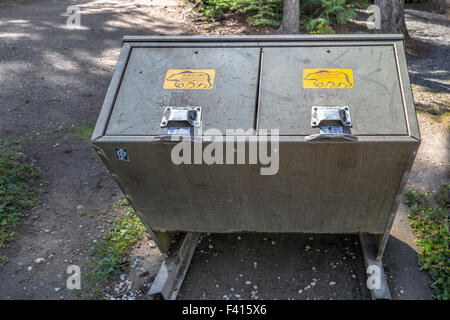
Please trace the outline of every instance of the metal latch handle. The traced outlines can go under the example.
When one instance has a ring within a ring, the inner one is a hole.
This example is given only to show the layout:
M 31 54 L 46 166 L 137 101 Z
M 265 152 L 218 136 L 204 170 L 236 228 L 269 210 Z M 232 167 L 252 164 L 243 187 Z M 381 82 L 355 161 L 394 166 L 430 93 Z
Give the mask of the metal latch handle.
M 174 107 L 170 106 L 165 108 L 163 116 L 160 125 L 162 127 L 166 127 L 170 125 L 170 123 L 186 123 L 191 126 L 199 127 L 201 122 L 201 107 Z
M 350 134 L 337 134 L 333 133 L 331 134 L 327 134 L 321 133 L 323 134 L 315 134 L 304 137 L 306 141 L 312 142 L 316 141 L 321 140 L 335 139 L 348 141 L 353 142 L 357 142 L 358 138 L 357 137 Z
M 322 106 L 313 106 L 311 116 L 311 126 L 314 127 L 328 126 L 330 125 L 348 127 L 352 127 L 352 121 L 350 116 L 349 107 L 347 106 L 338 106 L 334 107 Z

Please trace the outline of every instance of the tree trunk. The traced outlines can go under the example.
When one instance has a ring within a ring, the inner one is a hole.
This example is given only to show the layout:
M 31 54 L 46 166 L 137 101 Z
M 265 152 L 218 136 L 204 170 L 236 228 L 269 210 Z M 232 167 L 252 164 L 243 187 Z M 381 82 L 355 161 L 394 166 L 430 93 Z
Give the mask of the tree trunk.
M 290 34 L 299 33 L 300 31 L 299 14 L 300 16 L 300 0 L 284 0 L 283 7 L 283 13 L 282 22 L 277 32 L 279 33 Z
M 409 37 L 405 22 L 404 13 L 404 0 L 374 0 L 375 5 L 379 6 L 381 13 L 381 29 L 378 31 L 381 33 L 401 33 L 405 35 L 405 39 L 408 39 Z

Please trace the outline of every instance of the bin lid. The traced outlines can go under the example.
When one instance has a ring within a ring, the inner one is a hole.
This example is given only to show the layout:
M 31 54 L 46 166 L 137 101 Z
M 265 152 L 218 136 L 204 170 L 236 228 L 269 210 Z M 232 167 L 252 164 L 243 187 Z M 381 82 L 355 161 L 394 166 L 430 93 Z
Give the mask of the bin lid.
M 260 52 L 260 48 L 212 47 L 170 47 L 133 47 L 130 54 L 113 107 L 106 130 L 105 135 L 125 135 L 129 136 L 150 135 L 166 135 L 169 129 L 161 126 L 163 116 L 167 107 L 177 108 L 192 107 L 201 107 L 201 125 L 203 132 L 211 128 L 218 129 L 224 134 L 226 129 L 242 129 L 247 130 L 254 127 Z
M 311 112 L 313 106 L 348 106 L 352 122 L 351 134 L 356 135 L 406 135 L 408 132 L 396 59 L 393 45 L 369 44 L 355 46 L 347 45 L 340 46 L 338 42 L 332 46 L 316 45 L 293 47 L 267 47 L 263 48 L 258 123 L 258 129 L 268 129 L 279 128 L 281 135 L 310 135 L 318 130 L 311 127 Z

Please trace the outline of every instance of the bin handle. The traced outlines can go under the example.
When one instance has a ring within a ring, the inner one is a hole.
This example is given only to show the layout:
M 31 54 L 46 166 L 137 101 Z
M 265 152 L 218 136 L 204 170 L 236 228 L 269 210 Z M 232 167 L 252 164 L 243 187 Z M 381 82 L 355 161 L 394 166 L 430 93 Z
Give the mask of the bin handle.
M 201 107 L 177 107 L 169 106 L 165 107 L 162 119 L 159 127 L 167 127 L 171 123 L 179 123 L 181 122 L 186 123 L 190 126 L 194 127 L 200 127 L 201 119 Z
M 343 134 L 327 133 L 324 133 L 320 134 L 316 134 L 310 135 L 305 137 L 305 141 L 312 142 L 316 142 L 316 141 L 332 139 L 349 141 L 350 142 L 357 142 L 358 140 L 359 139 L 355 136 L 350 134 Z

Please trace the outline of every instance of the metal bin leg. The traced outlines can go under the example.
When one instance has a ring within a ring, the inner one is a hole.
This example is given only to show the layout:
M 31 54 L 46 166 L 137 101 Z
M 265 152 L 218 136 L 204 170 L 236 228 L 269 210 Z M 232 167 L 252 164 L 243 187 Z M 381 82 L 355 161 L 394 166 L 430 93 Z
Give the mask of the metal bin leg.
M 373 277 L 379 277 L 378 279 L 374 279 L 375 283 L 370 284 L 375 285 L 373 289 L 367 286 L 370 292 L 371 296 L 373 300 L 382 299 L 386 299 L 390 300 L 391 298 L 390 292 L 388 286 L 386 277 L 381 259 L 377 259 L 378 248 L 377 247 L 377 242 L 375 236 L 367 234 L 360 234 L 360 241 L 362 248 L 363 255 L 366 268 L 366 272 L 369 271 L 372 275 L 368 276 L 368 281 Z
M 147 295 L 149 295 L 154 297 L 159 296 L 167 300 L 175 300 L 180 289 L 185 276 L 199 239 L 201 233 L 196 233 L 188 232 L 185 236 L 179 249 L 174 252 L 169 254 L 167 258 L 163 262 L 157 275 Z

